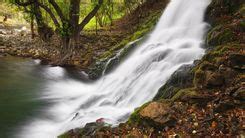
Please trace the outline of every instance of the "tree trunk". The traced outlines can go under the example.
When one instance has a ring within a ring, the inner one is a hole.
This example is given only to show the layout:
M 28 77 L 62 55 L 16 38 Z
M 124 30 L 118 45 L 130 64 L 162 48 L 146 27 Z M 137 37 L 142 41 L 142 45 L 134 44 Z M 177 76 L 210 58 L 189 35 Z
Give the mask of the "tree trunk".
M 33 40 L 35 36 L 34 29 L 34 18 L 32 14 L 31 16 L 31 21 L 30 25 L 31 31 L 31 37 Z
M 52 29 L 53 28 L 47 27 L 49 26 L 45 24 L 43 18 L 39 5 L 36 3 L 34 3 L 33 6 L 33 12 L 35 16 L 37 25 L 37 29 L 38 33 L 39 34 L 41 39 L 44 41 L 47 41 L 51 38 L 54 33 Z
M 70 15 L 71 31 L 71 45 L 70 47 L 72 52 L 78 45 L 80 43 L 78 42 L 79 40 L 79 36 L 80 32 L 79 27 L 79 20 L 80 4 L 81 0 L 72 0 L 70 4 L 70 13 L 69 17 Z

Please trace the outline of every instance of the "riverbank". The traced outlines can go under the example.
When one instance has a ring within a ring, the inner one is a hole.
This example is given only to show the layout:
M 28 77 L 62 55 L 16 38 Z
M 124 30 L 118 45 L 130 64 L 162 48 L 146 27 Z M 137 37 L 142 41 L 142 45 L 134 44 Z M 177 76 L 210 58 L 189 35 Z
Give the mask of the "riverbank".
M 118 136 L 127 137 L 132 137 L 183 136 L 219 136 L 223 137 L 244 136 L 244 124 L 245 120 L 244 115 L 245 86 L 244 85 L 245 80 L 244 75 L 245 48 L 244 39 L 244 5 L 241 0 L 234 1 L 232 0 L 225 1 L 221 0 L 213 0 L 209 6 L 206 13 L 206 20 L 212 25 L 206 36 L 206 45 L 207 51 L 201 60 L 196 61 L 194 65 L 183 67 L 174 73 L 171 78 L 159 91 L 153 101 L 149 102 L 138 108 L 132 113 L 130 118 L 126 123 L 122 123 L 117 127 L 111 127 L 104 123 L 102 118 L 93 123 L 88 123 L 84 128 L 71 130 L 59 137 L 63 138 L 88 136 L 103 137 L 114 137 Z

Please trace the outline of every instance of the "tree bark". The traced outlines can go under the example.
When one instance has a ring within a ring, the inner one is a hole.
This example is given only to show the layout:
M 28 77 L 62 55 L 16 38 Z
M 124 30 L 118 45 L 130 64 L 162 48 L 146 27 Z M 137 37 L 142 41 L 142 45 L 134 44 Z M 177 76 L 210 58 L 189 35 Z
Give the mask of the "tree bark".
M 52 29 L 53 28 L 51 28 L 47 25 L 44 23 L 43 16 L 42 16 L 40 8 L 38 3 L 34 3 L 33 6 L 33 13 L 34 13 L 37 25 L 37 29 L 38 33 L 39 34 L 41 39 L 44 41 L 48 41 L 52 36 L 54 33 Z
M 72 50 L 76 48 L 77 47 L 79 42 L 78 43 L 79 39 L 80 32 L 79 29 L 79 20 L 80 4 L 81 0 L 72 0 L 70 4 L 70 11 L 69 15 L 70 21 L 69 23 L 71 24 L 71 48 Z

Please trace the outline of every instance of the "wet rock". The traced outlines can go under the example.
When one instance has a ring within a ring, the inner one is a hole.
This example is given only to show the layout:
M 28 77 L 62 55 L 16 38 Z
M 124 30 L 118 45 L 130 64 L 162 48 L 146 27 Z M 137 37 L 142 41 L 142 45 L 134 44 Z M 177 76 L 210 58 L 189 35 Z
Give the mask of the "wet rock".
M 90 123 L 86 124 L 84 128 L 82 129 L 82 133 L 80 133 L 84 135 L 82 136 L 90 136 L 94 134 L 96 130 L 98 130 L 104 126 L 104 123 L 92 122 L 94 123 Z
M 100 61 L 95 63 L 96 64 L 92 66 L 94 67 L 91 67 L 88 73 L 89 74 L 89 78 L 94 80 L 100 78 L 103 74 L 104 73 L 106 74 L 110 72 L 116 68 L 133 50 L 138 44 L 140 42 L 139 40 L 132 43 L 131 43 L 125 46 L 126 47 L 120 50 L 121 51 L 116 51 L 113 53 L 109 51 L 106 52 L 109 53 L 105 58 Z
M 170 78 L 166 83 L 166 84 L 161 87 L 158 91 L 157 95 L 154 98 L 154 100 L 163 99 L 169 99 L 173 97 L 177 92 L 180 89 L 184 89 L 182 88 L 188 87 L 192 85 L 192 81 L 193 81 L 194 74 L 191 70 L 193 69 L 194 65 L 194 64 L 192 65 L 185 65 L 181 66 L 178 70 L 173 73 Z

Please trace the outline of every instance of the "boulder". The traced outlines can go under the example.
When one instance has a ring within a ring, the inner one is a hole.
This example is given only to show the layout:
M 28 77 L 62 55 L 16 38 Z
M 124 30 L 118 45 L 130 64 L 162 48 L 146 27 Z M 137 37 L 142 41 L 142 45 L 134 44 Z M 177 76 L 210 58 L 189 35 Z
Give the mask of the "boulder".
M 214 25 L 225 20 L 222 18 L 225 16 L 234 16 L 234 12 L 236 12 L 244 2 L 242 1 L 244 0 L 212 0 L 212 1 L 208 7 L 206 11 L 205 18 L 206 21 Z M 229 19 L 225 19 L 228 20 L 229 22 Z
M 156 128 L 163 128 L 167 126 L 172 126 L 176 123 L 176 119 L 172 116 L 170 112 L 171 110 L 170 104 L 166 102 L 152 102 L 139 112 L 140 117 L 143 121 L 144 124 L 147 124 Z
M 207 35 L 206 42 L 208 46 L 215 46 L 225 44 L 229 42 L 232 42 L 235 38 L 235 37 L 231 29 L 225 28 L 221 25 L 220 25 L 216 27 L 215 26 L 212 30 L 211 29 Z
M 225 81 L 224 80 L 224 76 L 221 74 L 217 72 L 208 72 L 206 75 L 206 82 L 204 83 L 206 83 L 208 87 L 212 87 L 221 86 L 223 85 Z
M 161 87 L 158 91 L 157 95 L 154 98 L 154 100 L 163 99 L 169 99 L 173 97 L 179 89 L 185 88 L 191 86 L 193 80 L 194 74 L 191 70 L 193 69 L 194 65 L 194 64 L 190 65 L 185 65 L 181 66 L 178 70 L 173 73 L 170 78 L 166 83 L 166 84 Z
M 244 70 L 245 68 L 245 63 L 244 65 L 245 61 L 245 55 L 243 54 L 237 53 L 234 53 L 230 54 L 228 58 L 229 62 L 229 64 L 232 68 Z

